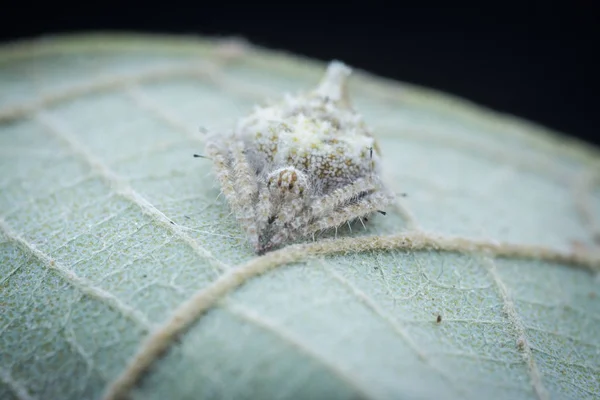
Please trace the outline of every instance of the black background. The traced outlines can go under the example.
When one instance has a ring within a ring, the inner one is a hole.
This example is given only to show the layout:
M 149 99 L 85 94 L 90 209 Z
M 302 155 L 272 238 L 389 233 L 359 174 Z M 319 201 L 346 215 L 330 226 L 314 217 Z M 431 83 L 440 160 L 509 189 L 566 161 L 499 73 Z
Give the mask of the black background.
M 595 36 L 600 36 L 600 20 L 591 0 L 579 0 L 561 3 L 541 2 L 501 2 L 466 6 L 456 4 L 441 8 L 432 4 L 419 6 L 396 2 L 370 2 L 366 1 L 334 4 L 278 1 L 277 5 L 252 2 L 238 4 L 231 2 L 178 2 L 110 4 L 106 2 L 71 5 L 66 2 L 54 2 L 41 6 L 31 3 L 20 3 L 4 8 L 0 33 L 4 41 L 50 34 L 90 31 L 115 31 L 243 36 L 254 44 L 285 50 L 323 60 L 339 59 L 351 65 L 380 75 L 445 91 L 506 113 L 513 114 L 600 145 L 597 115 L 600 64 L 596 60 L 600 45 Z

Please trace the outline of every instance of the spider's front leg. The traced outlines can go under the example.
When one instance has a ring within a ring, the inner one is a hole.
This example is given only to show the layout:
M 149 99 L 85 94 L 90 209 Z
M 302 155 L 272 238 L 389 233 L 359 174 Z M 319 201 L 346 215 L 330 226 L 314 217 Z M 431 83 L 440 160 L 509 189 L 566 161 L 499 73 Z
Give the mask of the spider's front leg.
M 326 217 L 317 220 L 305 226 L 301 231 L 301 236 L 308 236 L 320 231 L 332 228 L 337 228 L 345 223 L 368 215 L 374 212 L 377 212 L 389 205 L 393 200 L 393 195 L 380 191 L 373 191 L 337 209 L 332 213 Z
M 259 223 L 263 230 L 263 237 L 265 245 L 260 248 L 261 252 L 264 247 L 270 248 L 270 242 L 287 236 L 287 232 L 295 226 L 305 207 L 307 199 L 310 197 L 311 189 L 305 173 L 292 166 L 287 166 L 278 169 L 269 174 L 266 181 L 266 189 L 261 190 L 261 200 L 259 201 L 260 217 Z
M 258 185 L 259 185 L 256 212 L 256 221 L 257 229 L 259 233 L 258 238 L 259 244 L 264 238 L 264 233 L 268 230 L 268 226 L 272 223 L 272 216 L 274 207 L 271 201 L 271 194 L 267 183 L 259 180 Z M 256 251 L 260 250 L 257 246 Z
M 314 198 L 310 205 L 312 219 L 315 220 L 335 212 L 335 209 L 340 207 L 358 197 L 362 194 L 369 193 L 375 191 L 379 186 L 375 180 L 371 177 L 360 178 L 351 183 L 336 189 L 327 194 Z
M 236 193 L 234 185 L 234 179 L 233 172 L 231 168 L 231 158 L 227 147 L 230 141 L 226 140 L 208 139 L 206 146 L 206 152 L 213 163 L 213 169 L 216 177 L 221 187 L 221 191 L 224 195 L 227 202 L 233 208 L 236 206 L 232 203 L 235 203 Z
M 214 138 L 207 141 L 206 152 L 213 161 L 214 169 L 222 191 L 233 213 L 247 235 L 251 244 L 256 248 L 258 244 L 258 237 L 255 220 L 254 206 L 258 188 L 252 173 L 252 169 L 245 157 L 243 143 L 233 136 L 229 136 L 225 138 Z
M 236 187 L 237 198 L 235 199 L 237 208 L 236 215 L 238 220 L 242 226 L 248 237 L 250 244 L 256 249 L 258 245 L 258 233 L 255 208 L 258 200 L 258 182 L 256 178 L 256 172 L 250 164 L 246 155 L 246 149 L 243 141 L 239 139 L 232 143 L 231 153 L 232 157 L 235 187 Z
M 294 216 L 294 220 L 285 225 L 271 238 L 264 248 L 271 249 L 283 243 L 312 235 L 316 232 L 329 228 L 337 227 L 351 220 L 362 217 L 387 206 L 391 200 L 391 196 L 378 191 L 379 187 L 372 178 L 360 178 L 354 182 L 333 191 L 329 194 L 316 197 L 304 208 Z

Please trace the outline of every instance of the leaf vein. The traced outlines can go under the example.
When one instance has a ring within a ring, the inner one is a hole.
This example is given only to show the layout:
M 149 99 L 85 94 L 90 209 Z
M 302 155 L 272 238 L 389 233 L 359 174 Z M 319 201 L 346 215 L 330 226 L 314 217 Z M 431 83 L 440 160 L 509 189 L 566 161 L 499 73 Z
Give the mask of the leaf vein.
M 325 271 L 350 292 L 357 300 L 368 308 L 391 328 L 395 334 L 401 338 L 418 357 L 421 361 L 437 372 L 453 389 L 463 397 L 466 397 L 464 391 L 455 384 L 454 380 L 434 363 L 429 356 L 422 351 L 414 340 L 410 336 L 403 326 L 395 319 L 390 316 L 378 306 L 374 299 L 370 298 L 367 294 L 351 283 L 336 271 L 324 259 L 319 261 L 324 267 Z
M 369 390 L 359 383 L 360 379 L 345 369 L 343 365 L 339 365 L 320 354 L 312 349 L 299 338 L 292 333 L 277 325 L 272 321 L 247 308 L 229 301 L 221 301 L 220 306 L 232 314 L 258 327 L 270 332 L 284 342 L 294 348 L 300 353 L 312 359 L 325 367 L 350 387 L 352 387 L 356 393 L 359 393 L 361 398 L 369 399 L 378 397 L 369 392 Z
M 467 252 L 484 251 L 498 256 L 539 259 L 583 266 L 593 271 L 600 269 L 600 261 L 589 255 L 580 255 L 569 253 L 563 253 L 547 248 L 531 246 L 504 244 L 453 237 L 431 236 L 416 232 L 386 236 L 328 239 L 306 244 L 291 245 L 256 258 L 243 265 L 228 270 L 210 285 L 198 291 L 180 305 L 167 320 L 141 343 L 136 353 L 131 359 L 120 376 L 107 387 L 104 400 L 115 400 L 125 398 L 141 376 L 145 373 L 153 362 L 166 351 L 169 345 L 199 317 L 230 292 L 254 278 L 281 266 L 316 256 L 331 255 L 341 253 L 353 253 L 377 250 L 398 250 L 402 249 L 415 251 L 427 249 L 434 249 L 438 251 L 460 251 Z
M 112 171 L 79 142 L 75 138 L 57 119 L 44 112 L 37 113 L 38 120 L 52 133 L 68 145 L 74 153 L 82 158 L 92 169 L 96 171 L 105 182 L 115 189 L 117 194 L 139 207 L 140 210 L 180 239 L 189 246 L 201 257 L 208 262 L 211 266 L 220 270 L 229 268 L 230 267 L 219 260 L 205 248 L 187 234 L 169 218 L 138 193 L 126 182 L 118 176 Z
M 142 90 L 138 85 L 131 84 L 126 87 L 125 92 L 134 102 L 137 106 L 149 112 L 153 116 L 172 128 L 185 134 L 190 140 L 202 143 L 204 142 L 204 137 L 200 135 L 195 131 L 190 130 L 188 125 L 182 122 L 176 115 L 159 104 L 146 94 Z
M 32 243 L 30 243 L 10 229 L 10 228 L 0 216 L 0 229 L 5 236 L 29 254 L 33 256 L 44 264 L 47 269 L 54 271 L 66 281 L 82 293 L 88 296 L 104 303 L 134 322 L 146 331 L 152 326 L 143 313 L 131 307 L 109 292 L 93 285 L 93 283 L 79 276 L 40 250 Z
M 483 257 L 483 263 L 490 276 L 496 285 L 498 291 L 503 303 L 503 310 L 513 329 L 517 337 L 517 342 L 527 367 L 530 378 L 531 384 L 538 400 L 549 400 L 549 395 L 542 381 L 542 375 L 538 368 L 530 346 L 527 337 L 525 328 L 516 310 L 515 306 L 508 290 L 497 271 L 494 261 L 488 257 Z
M 87 82 L 81 84 L 73 85 L 64 89 L 49 93 L 42 94 L 34 100 L 10 106 L 0 110 L 0 122 L 8 122 L 34 114 L 40 110 L 56 104 L 74 99 L 78 97 L 95 93 L 118 90 L 128 85 L 138 82 L 150 82 L 163 80 L 175 77 L 185 76 L 192 77 L 202 76 L 206 75 L 210 76 L 216 72 L 216 64 L 193 62 L 195 63 L 186 63 L 179 65 L 164 67 L 152 68 L 139 72 L 109 75 Z
M 581 368 L 589 370 L 593 372 L 592 376 L 600 376 L 600 368 L 591 365 L 574 362 L 559 358 L 557 356 L 553 355 L 546 351 L 534 346 L 531 346 L 532 351 L 542 354 L 549 358 L 553 359 L 555 364 L 561 364 L 566 366 L 573 367 Z

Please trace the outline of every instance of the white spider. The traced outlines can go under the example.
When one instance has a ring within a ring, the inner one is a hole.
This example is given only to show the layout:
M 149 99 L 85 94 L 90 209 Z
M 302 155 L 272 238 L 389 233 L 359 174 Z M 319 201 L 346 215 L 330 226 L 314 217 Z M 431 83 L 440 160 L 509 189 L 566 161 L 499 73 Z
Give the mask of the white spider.
M 346 82 L 352 70 L 341 62 L 334 61 L 329 64 L 324 77 L 315 89 L 295 96 L 287 95 L 279 102 L 265 107 L 256 107 L 252 113 L 239 121 L 232 133 L 212 133 L 207 139 L 206 151 L 214 166 L 214 171 L 229 205 L 256 252 L 261 254 L 283 244 L 311 236 L 320 231 L 338 227 L 353 220 L 360 219 L 383 208 L 396 197 L 386 189 L 380 179 L 380 152 L 376 142 L 360 116 L 353 109 L 346 93 Z

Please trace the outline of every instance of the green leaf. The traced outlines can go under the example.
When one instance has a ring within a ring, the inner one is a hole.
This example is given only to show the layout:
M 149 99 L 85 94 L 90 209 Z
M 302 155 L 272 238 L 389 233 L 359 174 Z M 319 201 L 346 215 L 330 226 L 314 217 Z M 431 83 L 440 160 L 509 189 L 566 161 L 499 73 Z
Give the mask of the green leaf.
M 228 130 L 257 103 L 315 86 L 327 64 L 233 42 L 179 37 L 93 35 L 55 38 L 3 46 L 0 58 L 0 399 L 79 399 L 131 397 L 135 399 L 242 398 L 503 399 L 600 398 L 600 305 L 598 283 L 599 150 L 540 127 L 498 114 L 433 91 L 388 81 L 354 70 L 349 87 L 351 99 L 374 132 L 382 148 L 386 180 L 397 193 L 408 193 L 387 213 L 349 227 L 258 257 L 253 253 L 219 191 L 210 161 L 191 157 L 205 148 L 199 127 Z

